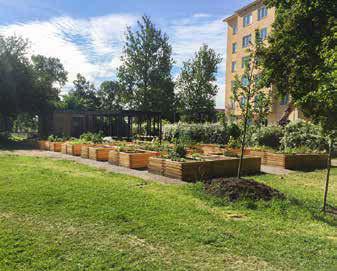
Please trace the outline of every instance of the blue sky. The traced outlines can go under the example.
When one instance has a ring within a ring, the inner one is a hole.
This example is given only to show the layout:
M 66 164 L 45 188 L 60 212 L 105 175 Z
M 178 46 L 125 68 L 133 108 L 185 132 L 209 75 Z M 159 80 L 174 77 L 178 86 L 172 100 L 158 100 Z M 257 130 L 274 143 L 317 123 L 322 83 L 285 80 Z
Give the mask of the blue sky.
M 144 14 L 151 16 L 152 20 L 165 32 L 169 35 L 171 44 L 173 48 L 173 57 L 176 61 L 172 76 L 177 76 L 183 61 L 193 56 L 194 52 L 204 43 L 208 44 L 224 57 L 223 63 L 219 67 L 218 78 L 219 92 L 217 98 L 217 107 L 224 108 L 224 83 L 226 38 L 227 28 L 221 20 L 239 8 L 251 2 L 251 0 L 162 0 L 44 0 L 0 0 L 0 35 L 20 35 L 31 40 L 30 54 L 41 54 L 60 58 L 69 74 L 69 82 L 65 88 L 69 88 L 77 73 L 81 73 L 94 83 L 99 84 L 102 80 L 115 79 L 116 69 L 119 65 L 124 41 L 125 26 L 134 26 L 137 20 Z

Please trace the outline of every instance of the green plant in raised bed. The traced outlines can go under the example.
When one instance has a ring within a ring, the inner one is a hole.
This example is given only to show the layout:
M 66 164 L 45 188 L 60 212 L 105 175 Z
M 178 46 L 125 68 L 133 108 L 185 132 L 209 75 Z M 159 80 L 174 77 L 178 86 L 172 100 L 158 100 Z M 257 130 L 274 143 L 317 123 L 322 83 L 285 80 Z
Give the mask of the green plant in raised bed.
M 177 144 L 176 144 L 173 149 L 169 150 L 168 155 L 169 158 L 174 161 L 184 161 L 186 159 L 187 151 L 185 145 L 184 145 L 181 143 Z
M 138 152 L 137 151 L 137 147 L 135 146 L 121 146 L 117 148 L 118 153 L 119 152 L 132 153 Z
M 193 153 L 191 156 L 192 159 L 194 160 L 201 161 L 205 161 L 205 159 L 201 154 L 197 153 Z
M 103 134 L 101 131 L 98 133 L 93 133 L 89 132 L 85 133 L 80 136 L 81 143 L 91 143 L 98 144 L 103 143 Z
M 67 139 L 64 137 L 59 137 L 55 135 L 51 135 L 48 137 L 48 141 L 53 142 L 63 142 Z
M 278 151 L 278 153 L 287 154 L 319 154 L 326 153 L 325 151 L 315 150 L 314 150 L 310 148 L 305 146 L 300 146 L 302 147 L 292 147 L 294 148 L 289 147 L 281 150 L 282 151 Z

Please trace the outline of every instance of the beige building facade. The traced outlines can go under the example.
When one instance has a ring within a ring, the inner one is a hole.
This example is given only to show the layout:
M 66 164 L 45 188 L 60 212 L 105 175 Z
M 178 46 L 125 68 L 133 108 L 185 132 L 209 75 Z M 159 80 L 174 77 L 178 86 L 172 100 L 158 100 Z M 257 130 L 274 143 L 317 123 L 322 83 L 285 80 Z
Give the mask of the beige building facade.
M 224 20 L 228 26 L 227 36 L 226 69 L 225 110 L 239 117 L 240 111 L 239 105 L 235 104 L 232 99 L 232 92 L 233 82 L 236 75 L 242 76 L 244 70 L 244 64 L 249 54 L 247 51 L 251 43 L 254 43 L 256 29 L 260 30 L 260 36 L 264 41 L 272 30 L 272 25 L 275 18 L 275 8 L 268 8 L 264 5 L 262 0 L 258 0 L 238 10 L 231 16 Z M 273 89 L 265 91 L 271 91 L 273 98 L 271 112 L 268 118 L 268 123 L 270 124 L 277 123 L 282 117 L 288 106 L 289 98 L 280 99 L 273 95 Z M 302 117 L 302 113 L 295 109 L 289 116 L 289 120 L 292 121 Z

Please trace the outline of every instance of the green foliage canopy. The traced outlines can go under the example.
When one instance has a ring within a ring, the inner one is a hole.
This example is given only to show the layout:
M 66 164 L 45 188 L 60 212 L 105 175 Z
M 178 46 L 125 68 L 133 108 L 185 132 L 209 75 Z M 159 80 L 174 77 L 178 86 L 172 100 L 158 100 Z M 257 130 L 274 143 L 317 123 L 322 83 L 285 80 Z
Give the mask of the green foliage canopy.
M 155 26 L 147 16 L 143 16 L 141 21 L 138 21 L 138 29 L 133 32 L 131 28 L 127 28 L 126 42 L 124 50 L 124 54 L 121 59 L 122 64 L 118 71 L 117 77 L 124 91 L 124 102 L 126 107 L 143 111 L 159 111 L 163 113 L 164 118 L 173 119 L 174 106 L 175 102 L 174 95 L 174 85 L 172 79 L 171 72 L 173 61 L 171 57 L 172 49 L 168 41 L 168 36 Z
M 178 96 L 179 98 L 179 104 L 178 111 L 184 120 L 191 122 L 202 122 L 211 120 L 215 115 L 215 97 L 218 91 L 218 88 L 216 84 L 216 79 L 217 67 L 222 61 L 221 57 L 212 49 L 205 45 L 203 45 L 195 55 L 194 58 L 183 63 L 183 67 L 180 75 L 177 81 L 177 88 L 179 92 Z

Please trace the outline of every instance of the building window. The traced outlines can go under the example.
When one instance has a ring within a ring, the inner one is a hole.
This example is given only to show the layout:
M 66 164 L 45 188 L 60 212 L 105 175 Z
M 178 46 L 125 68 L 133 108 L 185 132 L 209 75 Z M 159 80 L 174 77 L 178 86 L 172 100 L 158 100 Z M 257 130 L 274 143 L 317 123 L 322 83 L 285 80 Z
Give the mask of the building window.
M 242 107 L 245 107 L 246 103 L 246 97 L 244 96 L 242 97 L 240 102 Z
M 241 67 L 244 68 L 248 66 L 250 61 L 250 57 L 248 56 L 246 56 L 242 58 L 242 63 Z
M 238 32 L 238 27 L 236 23 L 232 25 L 234 26 L 232 27 L 233 31 L 233 35 L 237 34 Z
M 247 77 L 245 76 L 243 76 L 241 80 L 242 85 L 245 87 L 247 87 L 249 85 L 249 81 Z
M 251 24 L 252 22 L 252 13 L 248 14 L 249 15 L 244 16 L 243 21 L 243 26 L 245 27 Z
M 266 39 L 268 34 L 267 29 L 268 28 L 262 28 L 260 31 L 260 35 L 259 33 L 260 38 L 262 41 Z
M 237 64 L 236 66 L 236 61 L 233 61 L 232 64 L 232 72 L 235 72 L 236 70 Z
M 288 104 L 289 102 L 289 95 L 288 94 L 286 95 L 281 99 L 280 104 L 281 105 L 283 106 Z
M 268 11 L 266 6 L 261 7 L 258 11 L 258 20 L 262 20 L 264 18 L 268 15 Z
M 237 49 L 238 49 L 237 43 L 233 43 L 232 46 L 232 53 L 237 53 Z
M 250 45 L 251 41 L 251 33 L 250 35 L 244 36 L 242 42 L 242 47 L 245 48 L 246 48 Z

